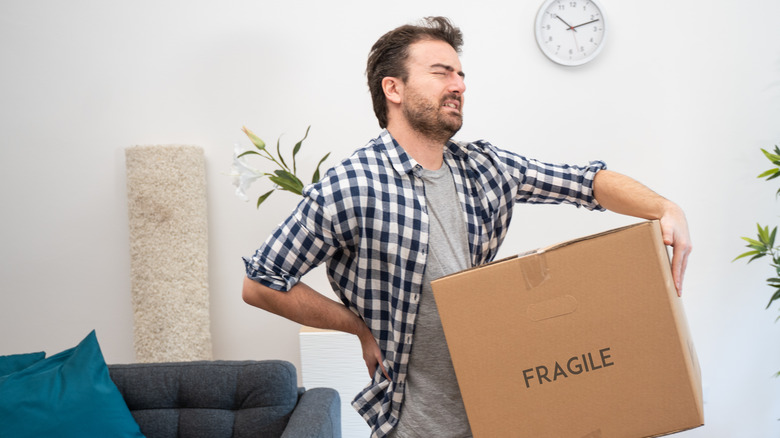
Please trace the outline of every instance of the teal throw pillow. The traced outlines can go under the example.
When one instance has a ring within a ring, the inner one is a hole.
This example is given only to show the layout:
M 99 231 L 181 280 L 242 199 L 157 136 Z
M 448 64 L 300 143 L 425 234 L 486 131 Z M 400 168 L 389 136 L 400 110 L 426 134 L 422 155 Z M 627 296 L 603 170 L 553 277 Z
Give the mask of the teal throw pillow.
M 0 376 L 4 376 L 23 369 L 45 358 L 45 352 L 35 352 L 37 353 L 16 354 L 14 355 L 0 356 Z
M 111 379 L 93 330 L 81 343 L 75 347 L 39 361 L 19 371 L 0 377 L 0 436 L 21 438 L 34 437 L 116 437 L 143 438 L 139 428 L 117 388 Z

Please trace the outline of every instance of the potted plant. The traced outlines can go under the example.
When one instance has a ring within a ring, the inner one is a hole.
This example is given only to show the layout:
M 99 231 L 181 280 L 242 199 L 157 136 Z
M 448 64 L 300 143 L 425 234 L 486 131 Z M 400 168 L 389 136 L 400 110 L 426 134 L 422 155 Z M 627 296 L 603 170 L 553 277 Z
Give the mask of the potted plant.
M 780 300 L 780 245 L 775 246 L 775 242 L 777 234 L 777 225 L 770 230 L 768 226 L 762 226 L 757 223 L 757 234 L 756 238 L 742 237 L 743 240 L 747 242 L 747 246 L 750 250 L 739 255 L 733 260 L 736 260 L 749 257 L 748 263 L 767 256 L 772 260 L 769 263 L 774 270 L 774 276 L 767 279 L 767 285 L 771 287 L 772 295 L 766 307 L 768 309 L 776 300 Z M 758 175 L 758 178 L 764 178 L 768 181 L 780 177 L 780 148 L 776 145 L 773 152 L 761 149 L 765 156 L 775 167 L 769 169 Z M 780 197 L 780 188 L 775 195 Z M 780 377 L 780 371 L 775 375 Z M 780 315 L 775 321 L 780 320 Z

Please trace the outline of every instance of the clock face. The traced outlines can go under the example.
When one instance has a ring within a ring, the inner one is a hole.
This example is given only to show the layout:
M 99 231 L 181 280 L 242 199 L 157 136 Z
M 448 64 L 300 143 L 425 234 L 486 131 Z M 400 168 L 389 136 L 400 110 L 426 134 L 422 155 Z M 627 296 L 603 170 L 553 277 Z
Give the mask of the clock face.
M 599 3 L 594 0 L 546 0 L 539 10 L 536 21 L 536 39 L 541 50 L 548 58 L 557 63 L 568 66 L 574 66 L 583 64 L 593 59 L 602 49 L 606 33 L 605 20 L 603 10 Z

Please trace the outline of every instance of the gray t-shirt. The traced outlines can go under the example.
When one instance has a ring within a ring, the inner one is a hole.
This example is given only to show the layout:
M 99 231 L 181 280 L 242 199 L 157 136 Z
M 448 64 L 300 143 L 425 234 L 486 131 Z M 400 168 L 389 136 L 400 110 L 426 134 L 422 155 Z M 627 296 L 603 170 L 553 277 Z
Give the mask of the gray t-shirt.
M 393 438 L 434 437 L 471 438 L 471 432 L 431 287 L 430 282 L 443 276 L 471 267 L 464 216 L 449 167 L 445 163 L 438 171 L 422 170 L 429 219 L 429 252 L 426 269 L 423 279 L 423 288 L 419 303 L 403 401 L 398 425 L 389 435 Z

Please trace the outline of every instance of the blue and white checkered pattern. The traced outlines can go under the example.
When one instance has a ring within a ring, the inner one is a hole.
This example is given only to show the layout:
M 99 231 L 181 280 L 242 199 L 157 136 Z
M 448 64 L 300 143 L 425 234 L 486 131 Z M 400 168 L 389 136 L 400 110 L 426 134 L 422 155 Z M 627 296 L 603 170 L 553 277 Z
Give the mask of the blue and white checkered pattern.
M 386 368 L 392 380 L 388 381 L 378 367 L 372 381 L 353 401 L 353 405 L 372 427 L 374 437 L 383 437 L 395 426 L 399 415 L 428 247 L 428 218 L 420 165 L 399 146 L 386 130 L 340 164 L 327 172 L 322 180 L 304 189 L 304 198 L 292 215 L 278 227 L 251 259 L 245 259 L 248 277 L 276 290 L 285 291 L 295 285 L 304 274 L 321 263 L 326 263 L 329 280 L 344 304 L 361 316 L 374 335 L 384 355 Z M 603 162 L 595 161 L 584 167 L 546 164 L 499 149 L 484 141 L 470 143 L 448 142 L 443 159 L 451 169 L 467 225 L 471 262 L 475 266 L 492 261 L 507 231 L 514 203 L 569 203 L 589 209 L 603 210 L 593 196 L 593 179 L 597 171 L 606 167 Z

